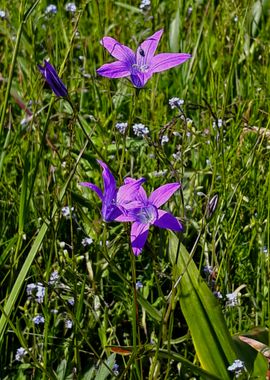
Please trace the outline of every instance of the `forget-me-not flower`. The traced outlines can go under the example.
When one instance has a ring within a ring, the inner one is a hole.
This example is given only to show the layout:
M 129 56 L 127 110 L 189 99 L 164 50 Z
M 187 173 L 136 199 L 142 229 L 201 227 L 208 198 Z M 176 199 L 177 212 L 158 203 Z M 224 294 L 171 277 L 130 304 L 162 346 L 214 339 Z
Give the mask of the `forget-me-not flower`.
M 47 6 L 45 12 L 45 14 L 56 14 L 57 12 L 57 6 L 53 4 L 51 4 Z
M 130 77 L 132 83 L 135 87 L 140 88 L 144 87 L 147 82 L 152 76 L 155 73 L 161 72 L 182 64 L 192 56 L 190 54 L 182 53 L 162 53 L 155 55 L 158 44 L 163 33 L 163 29 L 161 29 L 141 43 L 135 52 L 131 49 L 115 40 L 114 38 L 106 36 L 102 38 L 101 43 L 117 61 L 103 65 L 96 71 L 99 75 L 111 78 L 115 78 Z
M 25 348 L 21 347 L 19 348 L 18 348 L 16 352 L 15 359 L 17 361 L 23 361 L 23 360 L 27 353 L 27 350 Z

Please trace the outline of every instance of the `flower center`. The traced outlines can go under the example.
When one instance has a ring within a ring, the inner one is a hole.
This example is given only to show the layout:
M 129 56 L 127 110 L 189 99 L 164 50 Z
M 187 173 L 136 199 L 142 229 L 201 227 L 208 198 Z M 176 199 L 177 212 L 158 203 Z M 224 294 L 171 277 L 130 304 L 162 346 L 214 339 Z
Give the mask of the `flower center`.
M 138 71 L 142 73 L 146 73 L 149 69 L 149 65 L 145 64 L 140 65 L 136 64 L 133 64 L 132 67 L 133 68 Z
M 158 212 L 156 207 L 155 206 L 150 204 L 137 210 L 136 213 L 136 220 L 141 223 L 144 224 L 153 224 L 156 220 L 158 216 Z

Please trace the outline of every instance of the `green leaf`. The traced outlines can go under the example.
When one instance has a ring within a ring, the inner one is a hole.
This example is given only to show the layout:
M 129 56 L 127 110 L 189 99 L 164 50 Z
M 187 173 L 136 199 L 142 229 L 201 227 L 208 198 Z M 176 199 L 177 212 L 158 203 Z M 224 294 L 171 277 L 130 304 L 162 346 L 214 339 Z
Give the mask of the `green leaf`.
M 153 318 L 155 320 L 159 322 L 161 322 L 162 316 L 160 312 L 154 307 L 143 297 L 138 293 L 137 292 L 137 297 L 138 301 L 142 308 L 144 308 L 147 314 Z
M 199 272 L 194 262 L 190 258 L 189 254 L 183 244 L 179 244 L 178 238 L 172 233 L 170 233 L 170 259 L 173 265 L 177 264 L 176 272 L 178 276 L 184 274 L 179 284 L 180 290 L 180 305 L 190 331 L 197 355 L 203 369 L 220 378 L 225 380 L 230 378 L 227 368 L 237 358 L 236 349 L 227 327 L 220 307 L 216 298 L 201 277 Z
M 109 367 L 112 371 L 113 366 L 115 362 L 115 360 L 116 354 L 114 353 L 109 356 L 109 358 L 105 361 L 107 365 L 106 367 L 105 364 L 102 363 L 96 375 L 95 380 L 105 380 L 111 373 L 108 368 Z
M 57 377 L 58 380 L 65 380 L 65 378 L 67 367 L 67 360 L 65 359 L 63 359 L 58 366 L 56 371 Z
M 180 40 L 180 5 L 178 1 L 178 6 L 176 12 L 175 17 L 172 21 L 170 25 L 170 27 L 169 42 L 171 51 L 176 52 L 180 51 L 179 50 Z

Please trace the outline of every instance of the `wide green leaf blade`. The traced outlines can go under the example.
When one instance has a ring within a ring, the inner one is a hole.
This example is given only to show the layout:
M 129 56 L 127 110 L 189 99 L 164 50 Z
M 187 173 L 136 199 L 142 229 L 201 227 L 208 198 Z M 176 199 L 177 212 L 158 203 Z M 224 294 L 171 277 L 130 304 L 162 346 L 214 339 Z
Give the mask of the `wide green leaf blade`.
M 180 244 L 180 250 L 177 256 L 179 242 L 178 238 L 171 232 L 170 237 L 169 253 L 172 264 L 177 266 L 176 270 L 177 276 L 184 273 L 179 285 L 180 289 L 180 302 L 181 308 L 189 328 L 199 361 L 200 361 L 202 368 L 214 375 L 223 379 L 230 379 L 230 375 L 227 368 L 237 357 L 234 343 L 230 335 L 217 300 L 201 277 L 199 272 L 194 262 L 190 258 L 189 254 L 183 244 Z

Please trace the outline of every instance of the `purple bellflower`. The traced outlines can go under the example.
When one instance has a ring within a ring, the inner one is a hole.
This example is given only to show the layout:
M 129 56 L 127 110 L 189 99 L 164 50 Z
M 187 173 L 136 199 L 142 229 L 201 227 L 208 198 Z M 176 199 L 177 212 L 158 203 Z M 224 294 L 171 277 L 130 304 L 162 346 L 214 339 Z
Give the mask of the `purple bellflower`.
M 80 185 L 88 187 L 96 193 L 102 202 L 102 212 L 101 210 L 102 217 L 105 222 L 116 221 L 124 221 L 120 218 L 126 213 L 126 208 L 137 207 L 141 204 L 134 198 L 134 194 L 139 191 L 140 185 L 145 181 L 144 177 L 138 180 L 131 181 L 121 186 L 118 190 L 117 188 L 115 179 L 107 165 L 103 161 L 97 160 L 103 171 L 102 175 L 104 184 L 104 189 L 103 193 L 102 190 L 94 184 L 86 182 L 81 182 Z
M 101 43 L 117 61 L 103 65 L 96 71 L 99 75 L 111 78 L 120 78 L 129 76 L 133 85 L 138 88 L 142 88 L 152 76 L 155 73 L 161 72 L 184 63 L 187 59 L 191 58 L 191 54 L 181 53 L 163 53 L 154 55 L 161 37 L 163 33 L 163 29 L 161 29 L 141 43 L 135 52 L 128 47 L 120 43 L 111 37 L 107 37 L 102 38 Z
M 137 202 L 131 203 L 126 208 L 126 214 L 122 214 L 118 219 L 118 221 L 127 221 L 132 222 L 131 231 L 131 244 L 133 251 L 136 256 L 141 253 L 147 239 L 150 225 L 154 225 L 161 228 L 170 229 L 179 232 L 185 229 L 178 219 L 168 212 L 160 209 L 161 206 L 168 201 L 171 196 L 180 188 L 181 184 L 179 183 L 170 183 L 161 186 L 152 192 L 148 198 L 146 193 L 142 186 L 139 187 L 139 191 L 133 196 Z M 124 184 L 129 184 L 138 182 L 131 178 L 127 178 Z
M 54 93 L 59 97 L 67 97 L 68 93 L 67 89 L 64 84 L 59 77 L 56 71 L 52 65 L 47 61 L 45 59 L 44 64 L 44 66 L 38 65 L 38 68 L 41 73 L 45 79 L 47 83 Z

